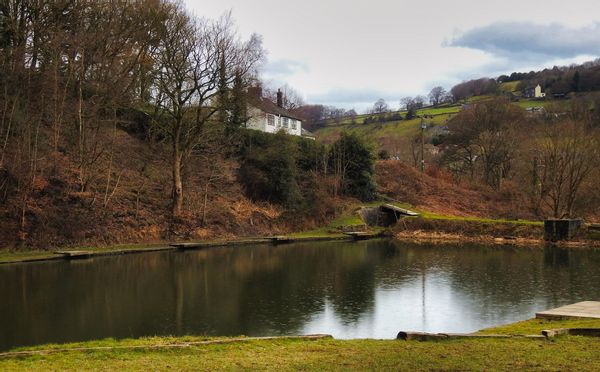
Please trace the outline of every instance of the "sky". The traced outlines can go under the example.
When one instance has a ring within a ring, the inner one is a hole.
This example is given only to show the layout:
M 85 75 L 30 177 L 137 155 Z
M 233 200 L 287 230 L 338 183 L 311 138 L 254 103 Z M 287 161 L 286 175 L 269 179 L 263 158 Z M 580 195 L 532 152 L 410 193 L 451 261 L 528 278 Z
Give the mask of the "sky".
M 597 0 L 513 0 L 493 1 L 471 0 L 434 1 L 428 0 L 368 0 L 303 0 L 297 1 L 267 0 L 184 0 L 189 10 L 200 17 L 217 18 L 230 10 L 242 38 L 247 38 L 253 33 L 261 34 L 267 57 L 260 74 L 268 87 L 277 88 L 286 84 L 298 92 L 308 103 L 332 105 L 363 112 L 381 97 L 393 108 L 397 108 L 402 97 L 427 94 L 434 86 L 440 85 L 447 89 L 464 80 L 482 77 L 494 77 L 515 71 L 527 71 L 588 61 L 600 57 L 600 15 Z

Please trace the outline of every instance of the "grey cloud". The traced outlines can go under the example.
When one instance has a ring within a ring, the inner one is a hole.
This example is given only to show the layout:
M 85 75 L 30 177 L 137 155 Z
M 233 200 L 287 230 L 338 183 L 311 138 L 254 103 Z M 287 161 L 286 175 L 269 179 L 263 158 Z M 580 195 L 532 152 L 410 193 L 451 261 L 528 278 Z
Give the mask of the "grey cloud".
M 268 62 L 266 66 L 264 71 L 267 76 L 274 78 L 280 78 L 290 76 L 300 72 L 305 72 L 309 71 L 309 67 L 306 63 L 298 61 L 285 59 L 281 59 L 277 60 Z
M 569 28 L 559 24 L 539 24 L 523 22 L 499 22 L 485 26 L 472 29 L 445 43 L 445 46 L 463 47 L 485 51 L 499 57 L 510 58 L 517 58 L 532 61 L 553 58 L 551 59 L 571 58 L 582 55 L 600 55 L 600 22 L 581 28 Z
M 311 95 L 308 99 L 311 102 L 319 103 L 327 105 L 331 105 L 339 107 L 354 108 L 358 110 L 362 110 L 373 105 L 377 99 L 382 98 L 392 107 L 398 106 L 400 99 L 407 95 L 403 93 L 386 92 L 372 89 L 336 89 L 320 94 Z

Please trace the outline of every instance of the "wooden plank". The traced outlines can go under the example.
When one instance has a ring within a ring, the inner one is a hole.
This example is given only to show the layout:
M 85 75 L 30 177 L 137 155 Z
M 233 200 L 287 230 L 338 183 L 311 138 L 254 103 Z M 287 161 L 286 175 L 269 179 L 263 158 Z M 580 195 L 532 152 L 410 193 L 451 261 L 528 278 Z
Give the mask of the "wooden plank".
M 578 318 L 595 318 L 600 319 L 600 302 L 594 301 L 585 301 L 561 307 L 536 313 L 536 318 L 553 319 Z
M 513 335 L 491 334 L 481 334 L 471 333 L 467 334 L 463 333 L 434 333 L 418 332 L 400 331 L 397 335 L 397 339 L 401 340 L 430 341 L 440 340 L 457 339 L 474 339 L 515 338 L 542 339 L 547 337 L 543 335 Z
M 90 251 L 56 251 L 53 253 L 65 256 L 70 259 L 77 258 L 87 258 L 93 255 L 94 253 Z
M 63 256 L 63 258 L 71 259 L 78 258 L 85 258 L 101 256 L 109 256 L 127 254 L 131 254 L 171 250 L 174 248 L 167 246 L 161 246 L 157 247 L 137 248 L 112 249 L 100 250 L 63 250 L 55 251 L 52 253 Z
M 262 244 L 271 242 L 273 240 L 270 238 L 255 238 L 257 239 L 235 240 L 228 241 L 206 242 L 187 242 L 171 243 L 170 246 L 182 250 L 200 249 L 204 248 L 219 247 L 241 245 L 258 244 Z
M 382 235 L 382 233 L 376 233 L 360 231 L 356 231 L 352 232 L 344 232 L 344 234 L 352 237 L 353 239 L 358 240 L 364 240 L 378 237 Z

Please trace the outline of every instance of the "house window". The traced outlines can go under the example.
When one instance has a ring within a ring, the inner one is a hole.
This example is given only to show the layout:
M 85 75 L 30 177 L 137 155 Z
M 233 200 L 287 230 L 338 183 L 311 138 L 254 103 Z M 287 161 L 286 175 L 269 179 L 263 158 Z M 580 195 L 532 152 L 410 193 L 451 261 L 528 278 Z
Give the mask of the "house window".
M 283 127 L 288 128 L 288 119 L 289 118 L 285 117 L 283 119 Z
M 294 130 L 298 129 L 297 128 L 297 121 L 294 119 L 290 119 L 291 123 L 291 128 Z
M 267 117 L 268 125 L 273 126 L 275 125 L 275 119 L 274 115 L 267 114 Z

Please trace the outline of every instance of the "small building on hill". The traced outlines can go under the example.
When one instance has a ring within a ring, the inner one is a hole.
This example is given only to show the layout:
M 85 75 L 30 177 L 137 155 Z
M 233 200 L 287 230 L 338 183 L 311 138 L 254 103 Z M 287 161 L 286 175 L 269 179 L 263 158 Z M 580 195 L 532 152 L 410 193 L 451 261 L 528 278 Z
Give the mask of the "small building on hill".
M 523 91 L 523 97 L 528 98 L 543 98 L 546 96 L 545 92 L 542 92 L 542 87 L 538 84 L 537 86 L 528 88 L 524 90 Z
M 303 136 L 302 125 L 302 118 L 283 108 L 283 94 L 279 89 L 277 93 L 277 104 L 262 96 L 262 90 L 258 87 L 249 88 L 248 95 L 248 113 L 249 119 L 246 125 L 248 129 L 258 130 L 269 133 L 275 133 L 282 130 L 291 135 Z

